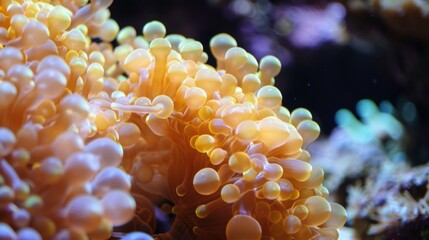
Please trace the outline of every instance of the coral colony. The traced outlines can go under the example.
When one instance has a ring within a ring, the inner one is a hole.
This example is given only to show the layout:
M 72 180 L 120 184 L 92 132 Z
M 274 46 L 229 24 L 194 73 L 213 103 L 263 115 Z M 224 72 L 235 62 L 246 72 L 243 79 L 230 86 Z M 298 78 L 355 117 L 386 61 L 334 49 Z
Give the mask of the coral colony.
M 381 20 L 386 23 L 387 26 L 398 33 L 414 37 L 418 39 L 429 40 L 429 29 L 426 27 L 429 22 L 429 1 L 413 0 L 398 0 L 394 1 L 390 0 L 341 0 L 353 11 L 367 11 L 380 16 Z
M 295 47 L 302 48 L 309 48 L 316 47 L 327 42 L 342 43 L 346 41 L 347 35 L 345 32 L 345 28 L 344 19 L 346 15 L 346 10 L 342 4 L 338 3 L 330 3 L 326 5 L 326 7 L 321 9 L 309 7 L 296 7 L 286 6 L 277 10 L 278 19 L 276 24 L 277 30 L 281 33 L 289 33 L 287 34 L 290 41 Z M 290 23 L 290 30 L 286 26 Z
M 167 35 L 164 25 L 156 21 L 146 23 L 140 36 L 133 27 L 119 28 L 107 9 L 113 0 L 76 1 L 60 0 L 1 0 L 0 10 L 0 239 L 107 239 L 114 234 L 130 239 L 336 239 L 347 218 L 346 210 L 340 204 L 328 202 L 328 190 L 322 185 L 323 169 L 311 165 L 306 146 L 318 137 L 320 130 L 308 110 L 300 108 L 291 112 L 282 105 L 282 95 L 274 85 L 274 79 L 281 69 L 280 60 L 270 55 L 258 61 L 236 43 L 229 34 L 217 34 L 210 42 L 210 49 L 217 61 L 216 67 L 205 64 L 208 57 L 200 42 L 175 34 Z M 168 216 L 173 216 L 168 230 L 160 231 L 156 225 L 163 217 L 168 223 Z
M 390 102 L 384 100 L 378 107 L 372 100 L 364 99 L 358 102 L 356 106 L 357 117 L 348 109 L 342 109 L 337 112 L 336 119 L 338 125 L 327 139 L 319 140 L 308 148 L 312 156 L 313 167 L 317 166 L 326 169 L 326 178 L 324 183 L 331 191 L 330 197 L 346 204 L 349 217 L 349 224 L 354 228 L 342 228 L 342 237 L 349 231 L 350 235 L 348 239 L 428 239 L 427 230 L 429 207 L 428 201 L 429 197 L 429 165 L 425 164 L 412 167 L 412 163 L 405 153 L 404 139 L 407 132 L 406 127 L 395 117 L 417 117 L 413 113 L 414 105 L 410 102 L 405 102 L 404 109 L 395 110 Z
M 363 99 L 358 102 L 356 108 L 358 118 L 350 111 L 346 109 L 340 109 L 336 114 L 336 121 L 338 125 L 332 132 L 328 139 L 320 140 L 310 146 L 307 150 L 313 155 L 312 160 L 313 166 L 317 166 L 325 169 L 325 186 L 335 195 L 345 185 L 352 185 L 357 179 L 378 176 L 390 167 L 398 169 L 408 167 L 405 151 L 402 141 L 405 134 L 404 128 L 400 122 L 393 114 L 394 109 L 390 102 L 384 101 L 378 106 L 372 101 L 368 99 Z

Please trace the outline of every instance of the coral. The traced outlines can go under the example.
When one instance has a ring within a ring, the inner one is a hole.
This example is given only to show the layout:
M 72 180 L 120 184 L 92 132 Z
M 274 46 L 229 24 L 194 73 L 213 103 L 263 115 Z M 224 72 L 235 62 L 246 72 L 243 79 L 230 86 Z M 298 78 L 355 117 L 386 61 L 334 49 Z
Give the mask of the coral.
M 305 149 L 321 132 L 309 111 L 301 108 L 291 112 L 282 105 L 282 94 L 273 84 L 281 69 L 280 60 L 270 55 L 258 61 L 236 43 L 230 35 L 220 34 L 211 39 L 210 48 L 217 62 L 216 68 L 206 64 L 208 56 L 200 42 L 176 34 L 166 35 L 166 26 L 155 20 L 144 25 L 141 36 L 131 27 L 119 28 L 107 9 L 112 0 L 78 1 L 4 1 L 0 4 L 0 110 L 0 171 L 0 233 L 2 238 L 105 239 L 111 235 L 138 231 L 147 232 L 127 234 L 124 239 L 145 238 L 180 239 L 336 239 L 348 216 L 341 205 L 327 201 L 328 191 L 323 185 L 323 169 L 310 165 L 310 155 Z M 166 233 L 156 233 L 156 219 L 163 217 L 159 210 L 175 215 L 171 227 Z M 115 39 L 118 45 L 110 44 Z
M 426 1 L 414 0 L 400 0 L 396 1 L 384 0 L 343 0 L 352 11 L 368 11 L 378 15 L 391 29 L 403 35 L 414 37 L 427 41 L 429 40 L 429 32 L 425 26 L 428 24 L 429 18 L 429 5 Z
M 337 201 L 345 204 L 349 217 L 348 226 L 353 229 L 361 239 L 427 239 L 425 228 L 428 218 L 428 180 L 429 173 L 427 164 L 412 168 L 409 158 L 405 153 L 404 142 L 406 135 L 405 126 L 395 117 L 405 110 L 407 117 L 413 118 L 411 101 L 403 110 L 395 110 L 389 102 L 383 101 L 378 107 L 372 100 L 364 99 L 358 102 L 356 109 L 359 119 L 354 116 L 352 112 L 346 109 L 339 110 L 336 115 L 336 119 L 338 126 L 331 134 L 328 139 L 317 141 L 309 147 L 313 160 L 313 165 L 324 168 L 327 176 L 325 183 Z
M 0 215 L 2 239 L 64 239 L 89 237 L 93 239 L 105 239 L 110 236 L 113 226 L 124 224 L 132 218 L 136 205 L 134 198 L 130 195 L 131 179 L 119 166 L 123 156 L 123 147 L 110 138 L 97 133 L 97 129 L 92 128 L 91 121 L 94 117 L 93 104 L 88 102 L 91 89 L 100 84 L 105 59 L 101 52 L 90 50 L 86 33 L 91 25 L 76 25 L 97 12 L 97 8 L 104 8 L 108 6 L 107 2 L 97 1 L 79 9 L 70 9 L 60 5 L 29 1 L 19 2 L 3 1 L 0 9 L 2 37 L 0 55 L 0 94 L 1 98 L 0 137 Z M 100 23 L 107 24 L 111 21 L 104 19 Z M 113 35 L 115 35 L 115 27 L 113 23 Z M 91 23 L 96 24 L 94 18 Z
M 330 3 L 326 1 L 304 1 L 300 0 L 291 2 L 259 0 L 242 0 L 220 1 L 208 1 L 211 5 L 215 5 L 237 24 L 238 31 L 245 37 L 239 40 L 258 58 L 274 52 L 278 53 L 279 60 L 284 64 L 290 64 L 293 59 L 307 50 L 318 48 L 327 43 L 332 43 L 332 45 L 342 45 L 347 43 L 348 39 L 348 35 L 345 24 L 346 9 L 341 3 L 334 2 Z
M 327 176 L 325 182 L 325 186 L 337 197 L 345 201 L 345 196 L 339 191 L 349 185 L 353 185 L 358 180 L 377 176 L 384 167 L 388 166 L 400 168 L 408 166 L 404 146 L 403 140 L 405 136 L 405 130 L 402 124 L 395 116 L 395 110 L 389 101 L 383 101 L 378 107 L 372 100 L 364 99 L 358 102 L 356 106 L 356 111 L 359 119 L 354 116 L 352 112 L 346 109 L 339 110 L 336 114 L 336 121 L 338 126 L 334 129 L 328 138 L 322 139 L 317 141 L 308 148 L 313 157 L 313 165 L 324 169 Z
M 347 42 L 347 34 L 344 19 L 346 15 L 345 7 L 339 3 L 330 3 L 323 7 L 311 6 L 284 6 L 280 5 L 276 10 L 276 15 L 277 15 L 275 27 L 277 32 L 287 35 L 290 41 L 295 47 L 302 48 L 313 48 L 327 42 L 331 42 L 339 44 Z
M 355 186 L 349 189 L 348 205 L 347 209 L 350 214 L 350 218 L 356 226 L 362 226 L 358 229 L 361 236 L 379 236 L 383 235 L 387 238 L 398 236 L 402 236 L 402 239 L 427 239 L 427 233 L 426 229 L 429 212 L 429 194 L 428 190 L 429 174 L 428 164 L 410 169 L 397 169 L 393 167 L 388 170 L 382 170 L 380 176 L 367 180 L 363 186 Z

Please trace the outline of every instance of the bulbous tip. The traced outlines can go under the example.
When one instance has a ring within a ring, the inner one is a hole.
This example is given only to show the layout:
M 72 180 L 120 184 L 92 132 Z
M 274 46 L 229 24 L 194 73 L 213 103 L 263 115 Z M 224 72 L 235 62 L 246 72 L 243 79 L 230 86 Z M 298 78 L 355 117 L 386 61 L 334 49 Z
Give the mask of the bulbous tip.
M 27 239 L 38 240 L 42 240 L 42 238 L 40 234 L 35 230 L 31 228 L 27 227 L 19 230 L 17 234 L 17 239 Z
M 216 35 L 211 39 L 210 43 L 210 47 L 211 51 L 215 57 L 215 58 L 219 60 L 223 60 L 225 58 L 225 54 L 230 48 L 238 46 L 236 40 L 230 35 L 225 33 L 221 33 Z
M 43 44 L 47 41 L 49 40 L 49 31 L 47 27 L 42 23 L 37 21 L 30 20 L 24 27 L 23 29 L 22 38 L 23 44 L 27 46 L 38 46 Z
M 277 57 L 270 55 L 263 57 L 260 62 L 260 70 L 266 72 L 272 77 L 273 77 L 277 76 L 280 72 L 281 68 L 281 64 L 280 60 Z
M 299 133 L 302 137 L 304 141 L 304 143 L 303 143 L 305 146 L 317 139 L 320 134 L 321 129 L 317 123 L 311 120 L 303 120 L 297 127 L 297 129 Z
M 15 100 L 17 93 L 17 89 L 14 84 L 11 83 L 7 81 L 3 82 L 0 82 L 0 109 L 8 106 Z
M 262 229 L 258 221 L 252 217 L 247 215 L 236 215 L 230 219 L 227 225 L 226 232 L 226 236 L 228 240 L 257 240 L 261 239 L 262 235 Z
M 83 120 L 88 116 L 90 112 L 90 108 L 88 102 L 81 96 L 77 94 L 71 94 L 62 99 L 60 106 L 63 114 L 67 114 L 68 118 L 73 116 L 73 121 L 77 122 Z
M 311 196 L 305 200 L 304 204 L 308 210 L 308 215 L 302 223 L 305 225 L 310 226 L 317 226 L 327 222 L 331 215 L 332 210 L 331 206 L 327 200 L 322 197 L 318 196 Z
M 16 143 L 16 138 L 12 131 L 9 130 L 9 128 L 1 127 L 0 130 L 0 157 L 3 157 L 7 155 L 12 151 L 14 146 Z
M 96 198 L 90 195 L 79 195 L 69 202 L 66 208 L 66 212 L 67 220 L 73 227 L 81 229 L 86 232 L 90 232 L 96 230 L 102 220 L 103 213 L 103 209 L 100 201 Z
M 195 109 L 193 110 L 199 109 L 204 105 L 207 99 L 207 95 L 205 91 L 201 88 L 197 87 L 192 87 L 188 89 L 187 90 L 185 94 L 185 99 L 187 106 L 191 109 Z
M 132 72 L 138 73 L 142 68 L 147 68 L 151 62 L 152 58 L 151 54 L 147 50 L 143 49 L 136 49 L 132 51 L 132 52 L 128 54 L 124 61 L 124 65 L 123 66 L 126 71 L 131 73 Z
M 143 34 L 145 38 L 149 41 L 151 41 L 157 38 L 162 38 L 164 37 L 166 33 L 166 29 L 164 25 L 161 22 L 157 21 L 152 21 L 147 23 L 146 23 L 143 28 Z
M 7 224 L 5 223 L 0 223 L 0 239 L 17 239 L 17 236 L 13 229 Z
M 203 168 L 195 174 L 193 181 L 193 183 L 195 190 L 199 193 L 203 195 L 208 195 L 212 194 L 216 192 L 220 186 L 220 179 L 218 174 L 214 169 L 210 168 Z
M 242 173 L 249 169 L 251 166 L 250 158 L 248 154 L 245 152 L 235 152 L 235 153 L 231 155 L 229 159 L 228 164 L 232 171 L 236 173 Z
M 331 215 L 329 219 L 324 223 L 323 223 L 322 227 L 327 228 L 334 228 L 338 229 L 342 227 L 343 227 L 347 220 L 348 216 L 346 209 L 344 207 L 337 203 L 330 203 L 331 209 Z
M 293 215 L 289 215 L 285 217 L 283 221 L 283 227 L 284 231 L 288 234 L 294 234 L 298 232 L 301 228 L 302 224 L 300 219 L 297 216 Z
M 85 152 L 89 152 L 93 154 L 98 155 L 100 158 L 100 163 L 101 169 L 106 168 L 104 167 L 112 166 L 116 167 L 117 166 L 121 163 L 123 155 L 123 147 L 111 139 L 109 138 L 100 138 L 93 141 L 86 145 L 84 149 Z
M 224 202 L 229 203 L 233 203 L 239 200 L 241 196 L 241 193 L 239 188 L 234 184 L 228 184 L 224 186 L 221 191 L 221 197 Z
M 188 41 L 183 44 L 180 45 L 179 48 L 181 55 L 185 60 L 191 60 L 195 62 L 198 62 L 202 56 L 203 52 L 203 46 L 200 42 L 196 41 Z
M 160 55 L 163 56 L 163 55 L 166 56 L 170 53 L 171 49 L 171 44 L 167 39 L 161 38 L 157 38 L 150 42 L 150 52 L 156 57 Z
M 104 216 L 111 221 L 114 226 L 119 226 L 124 224 L 128 222 L 133 217 L 136 206 L 136 202 L 132 196 L 126 192 L 121 190 L 114 190 L 105 194 L 102 199 L 101 202 L 103 206 Z
M 310 111 L 304 108 L 298 108 L 294 110 L 293 110 L 290 117 L 291 119 L 290 118 L 292 125 L 294 125 L 296 128 L 302 121 L 306 120 L 310 120 L 312 119 L 312 115 Z
M 131 41 L 132 40 L 137 36 L 137 33 L 133 26 L 127 26 L 123 28 L 122 28 L 119 32 L 116 37 L 117 42 L 121 45 Z
M 256 95 L 257 96 L 258 104 L 259 104 L 264 107 L 273 109 L 274 108 L 281 106 L 282 102 L 282 95 L 279 89 L 273 86 L 265 86 L 260 89 L 259 90 Z
M 62 42 L 67 49 L 71 50 L 75 50 L 77 51 L 82 50 L 85 48 L 86 44 L 86 38 L 83 32 L 76 27 L 77 28 L 74 28 L 68 32 L 64 32 L 64 34 L 62 36 Z

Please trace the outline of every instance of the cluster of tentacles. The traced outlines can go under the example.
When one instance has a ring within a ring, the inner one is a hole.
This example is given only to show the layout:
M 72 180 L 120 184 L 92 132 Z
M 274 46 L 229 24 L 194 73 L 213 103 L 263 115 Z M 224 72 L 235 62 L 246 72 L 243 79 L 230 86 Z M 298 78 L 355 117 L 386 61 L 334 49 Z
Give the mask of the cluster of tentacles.
M 0 8 L 0 235 L 2 239 L 28 238 L 35 239 L 106 239 L 115 231 L 141 231 L 159 238 L 186 239 L 263 239 L 271 237 L 278 239 L 336 239 L 347 218 L 344 208 L 338 204 L 327 202 L 328 191 L 323 185 L 323 170 L 311 165 L 306 146 L 318 137 L 320 130 L 307 109 L 289 110 L 282 106 L 282 94 L 273 84 L 281 68 L 279 60 L 271 55 L 258 61 L 236 43 L 230 35 L 220 34 L 211 39 L 210 48 L 217 61 L 216 68 L 206 64 L 208 56 L 200 42 L 175 34 L 167 35 L 164 25 L 156 21 L 145 24 L 140 36 L 133 27 L 120 28 L 110 17 L 108 7 L 112 1 L 102 0 L 87 1 L 83 0 L 22 1 L 2 0 Z M 175 215 L 171 227 L 166 233 L 155 234 L 158 211 Z M 126 227 L 113 228 L 131 221 Z

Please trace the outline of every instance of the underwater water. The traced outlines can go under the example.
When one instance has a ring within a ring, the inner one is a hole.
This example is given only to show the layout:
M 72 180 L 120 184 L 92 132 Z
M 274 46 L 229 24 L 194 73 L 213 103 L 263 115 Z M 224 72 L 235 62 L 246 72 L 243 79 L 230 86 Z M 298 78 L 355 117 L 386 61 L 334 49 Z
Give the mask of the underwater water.
M 183 0 L 179 1 L 153 0 L 76 0 L 70 1 L 0 0 L 0 239 L 259 239 L 429 239 L 429 142 L 426 137 L 429 132 L 429 5 L 425 1 L 337 0 Z

